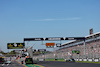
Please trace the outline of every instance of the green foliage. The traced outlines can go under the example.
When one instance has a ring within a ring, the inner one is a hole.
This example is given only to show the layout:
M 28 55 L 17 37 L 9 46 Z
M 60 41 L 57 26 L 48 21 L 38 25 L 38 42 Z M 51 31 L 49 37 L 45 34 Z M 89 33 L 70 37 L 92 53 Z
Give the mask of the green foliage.
M 56 58 L 49 58 L 51 59 L 46 59 L 46 61 L 55 61 L 55 59 Z M 57 59 L 56 61 L 65 61 L 65 60 L 61 58 L 62 59 Z
M 1 53 L 5 55 L 8 54 L 16 54 L 16 52 L 12 51 L 8 53 L 2 52 Z
M 96 62 L 84 61 L 76 61 L 74 62 L 83 63 L 95 63 L 100 64 L 100 62 Z M 46 61 L 54 61 L 56 60 L 53 58 L 48 59 L 50 58 L 46 59 Z M 58 59 L 56 61 L 66 61 L 63 59 Z
M 8 54 L 2 51 L 0 52 L 3 54 Z
M 8 54 L 16 54 L 16 52 L 12 51 Z

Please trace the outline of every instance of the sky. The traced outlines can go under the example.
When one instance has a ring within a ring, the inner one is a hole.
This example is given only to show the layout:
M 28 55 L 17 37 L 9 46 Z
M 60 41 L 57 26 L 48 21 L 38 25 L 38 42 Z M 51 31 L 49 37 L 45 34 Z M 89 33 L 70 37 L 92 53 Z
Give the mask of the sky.
M 89 35 L 89 29 L 93 28 L 93 32 L 95 33 L 100 32 L 100 0 L 0 0 L 0 47 L 2 51 L 7 52 L 8 52 L 7 45 L 7 43 L 22 43 L 24 38 L 28 38 L 43 37 L 83 37 Z M 31 41 L 33 42 L 28 42 L 28 45 L 26 41 L 25 45 L 26 47 L 35 44 L 34 47 L 34 49 L 40 49 L 47 48 L 44 46 L 46 45 L 41 45 L 42 42 L 35 42 Z M 51 50 L 53 48 L 48 48 L 48 50 Z M 65 41 L 63 42 L 68 42 L 66 41 Z M 43 43 L 45 44 L 45 42 Z

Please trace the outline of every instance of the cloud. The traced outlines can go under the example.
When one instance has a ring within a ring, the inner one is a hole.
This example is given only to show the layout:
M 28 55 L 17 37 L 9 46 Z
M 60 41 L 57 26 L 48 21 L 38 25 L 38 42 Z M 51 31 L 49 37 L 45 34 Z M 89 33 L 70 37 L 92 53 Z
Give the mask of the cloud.
M 44 19 L 32 20 L 35 21 L 52 21 L 63 20 L 79 20 L 81 18 L 77 17 L 73 17 L 75 18 L 71 18 L 59 19 Z

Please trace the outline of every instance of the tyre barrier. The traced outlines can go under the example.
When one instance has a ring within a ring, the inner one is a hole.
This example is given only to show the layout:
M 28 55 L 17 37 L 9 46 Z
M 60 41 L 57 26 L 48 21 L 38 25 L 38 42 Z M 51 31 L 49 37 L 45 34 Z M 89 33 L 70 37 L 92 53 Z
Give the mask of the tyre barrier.
M 75 61 L 85 61 L 96 62 L 100 62 L 100 58 L 76 58 Z

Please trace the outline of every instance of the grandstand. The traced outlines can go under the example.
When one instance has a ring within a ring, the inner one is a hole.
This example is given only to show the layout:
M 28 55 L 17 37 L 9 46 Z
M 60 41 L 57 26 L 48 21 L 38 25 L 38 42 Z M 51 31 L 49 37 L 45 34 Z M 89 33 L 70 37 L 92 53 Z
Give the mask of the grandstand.
M 95 60 L 94 59 L 98 59 L 98 61 L 100 61 L 99 57 L 100 59 L 100 32 L 86 36 L 85 37 L 85 41 L 84 40 L 75 40 L 65 43 L 60 46 L 62 47 L 53 52 L 48 54 L 45 54 L 45 58 L 53 58 L 57 57 L 58 58 L 69 59 L 70 55 L 71 56 L 75 59 L 77 60 L 82 59 L 80 60 L 84 59 L 89 60 L 87 59 L 92 59 L 94 62 Z M 73 53 L 71 52 L 73 51 L 76 50 L 80 51 L 80 53 L 79 54 Z M 39 54 L 38 58 L 42 58 L 41 54 L 40 56 Z M 84 43 L 84 41 L 85 42 L 85 46 Z

